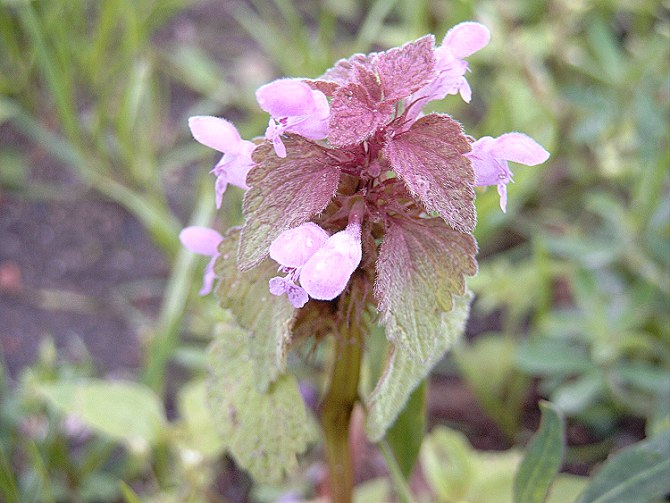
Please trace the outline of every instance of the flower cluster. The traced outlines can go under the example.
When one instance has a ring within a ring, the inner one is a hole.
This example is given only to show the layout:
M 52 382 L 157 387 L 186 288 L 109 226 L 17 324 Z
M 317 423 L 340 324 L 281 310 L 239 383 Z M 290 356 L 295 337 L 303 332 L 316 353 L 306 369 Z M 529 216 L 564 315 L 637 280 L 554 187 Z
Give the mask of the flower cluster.
M 463 294 L 463 276 L 474 274 L 476 246 L 472 234 L 475 225 L 474 186 L 497 186 L 502 210 L 507 210 L 507 184 L 513 180 L 508 161 L 534 166 L 547 160 L 549 153 L 527 135 L 516 132 L 476 140 L 464 134 L 460 124 L 447 115 L 423 112 L 429 102 L 457 94 L 468 103 L 473 93 L 465 76 L 469 68 L 465 59 L 489 44 L 489 29 L 476 22 L 464 22 L 450 29 L 438 47 L 432 34 L 388 51 L 342 59 L 318 79 L 280 79 L 260 87 L 255 94 L 259 105 L 270 117 L 264 140 L 244 141 L 230 121 L 214 117 L 192 117 L 188 122 L 194 139 L 224 154 L 215 167 L 217 208 L 228 183 L 245 190 L 244 210 L 246 222 L 240 236 L 238 265 L 241 270 L 252 269 L 268 256 L 278 264 L 279 275 L 269 279 L 269 292 L 287 296 L 293 306 L 301 309 L 310 299 L 333 300 L 345 291 L 352 275 L 359 268 L 375 280 L 374 292 L 386 322 L 399 290 L 432 288 L 428 266 L 448 251 L 443 279 L 451 295 Z M 223 237 L 200 229 L 185 229 L 181 240 L 188 249 L 216 258 L 216 245 Z M 210 290 L 214 272 L 210 261 L 202 293 Z M 436 249 L 437 234 L 449 237 L 445 250 Z

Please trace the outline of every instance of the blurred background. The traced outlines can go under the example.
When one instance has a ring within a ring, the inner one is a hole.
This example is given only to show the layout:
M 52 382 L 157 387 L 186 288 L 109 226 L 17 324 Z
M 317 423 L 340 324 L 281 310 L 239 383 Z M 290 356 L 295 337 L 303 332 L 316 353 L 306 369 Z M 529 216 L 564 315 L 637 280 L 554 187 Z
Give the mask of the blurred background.
M 538 399 L 550 399 L 567 415 L 567 448 L 562 485 L 552 501 L 571 501 L 586 477 L 612 452 L 670 426 L 670 194 L 668 124 L 670 117 L 670 3 L 666 0 L 453 0 L 196 1 L 192 0 L 0 0 L 0 500 L 8 502 L 259 502 L 318 497 L 323 478 L 322 453 L 317 445 L 302 460 L 303 471 L 280 487 L 256 486 L 224 453 L 204 406 L 205 357 L 213 326 L 223 316 L 214 297 L 197 297 L 206 259 L 183 251 L 176 236 L 184 225 L 211 225 L 221 230 L 240 222 L 241 192 L 229 187 L 221 211 L 214 212 L 212 166 L 218 155 L 190 138 L 186 118 L 198 114 L 223 116 L 235 122 L 245 139 L 264 133 L 267 117 L 255 104 L 254 89 L 279 76 L 316 77 L 342 56 L 388 48 L 433 32 L 439 42 L 450 27 L 464 20 L 482 21 L 492 32 L 491 44 L 470 59 L 471 105 L 452 95 L 431 107 L 455 116 L 474 137 L 521 130 L 551 151 L 550 161 L 538 167 L 515 166 L 507 214 L 501 213 L 495 189 L 477 195 L 480 274 L 469 283 L 477 297 L 464 341 L 437 366 L 428 394 L 428 428 L 436 432 L 425 441 L 410 485 L 426 501 L 494 502 L 509 484 L 521 451 L 539 421 Z M 359 454 L 360 501 L 384 501 L 390 489 L 385 463 L 375 447 L 362 444 Z M 471 475 L 448 480 L 440 473 L 449 464 L 452 475 L 467 466 Z

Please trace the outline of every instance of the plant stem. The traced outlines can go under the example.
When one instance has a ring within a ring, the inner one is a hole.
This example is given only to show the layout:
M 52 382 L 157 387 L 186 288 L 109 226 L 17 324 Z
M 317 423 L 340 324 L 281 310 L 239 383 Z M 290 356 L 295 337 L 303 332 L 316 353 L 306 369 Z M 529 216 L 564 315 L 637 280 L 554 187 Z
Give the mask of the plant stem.
M 351 503 L 354 483 L 353 467 L 349 445 L 349 429 L 352 410 L 358 398 L 358 388 L 362 351 L 363 329 L 359 317 L 354 314 L 349 315 L 343 314 L 343 320 L 339 323 L 330 385 L 322 403 L 321 422 L 324 433 L 327 460 L 329 468 L 331 499 L 333 503 Z M 348 302 L 355 302 L 350 297 Z M 356 312 L 355 308 L 351 311 Z

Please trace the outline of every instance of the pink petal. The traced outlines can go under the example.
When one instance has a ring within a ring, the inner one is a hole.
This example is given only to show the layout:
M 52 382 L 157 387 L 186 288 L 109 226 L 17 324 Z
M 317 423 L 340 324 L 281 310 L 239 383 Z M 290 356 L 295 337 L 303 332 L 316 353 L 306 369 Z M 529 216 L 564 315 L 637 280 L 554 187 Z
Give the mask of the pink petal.
M 214 281 L 217 277 L 214 268 L 214 264 L 217 257 L 212 257 L 205 269 L 203 277 L 203 285 L 198 294 L 202 296 L 209 294 L 212 290 Z
M 317 225 L 311 222 L 307 222 L 298 227 L 283 232 L 272 242 L 269 249 L 270 257 L 281 265 L 288 267 L 300 267 L 304 265 L 329 238 L 328 233 Z
M 499 183 L 497 187 L 498 192 L 500 197 L 500 206 L 503 212 L 506 213 L 507 199 L 507 187 L 506 183 Z
M 179 235 L 179 238 L 183 246 L 191 252 L 212 257 L 218 255 L 218 246 L 223 239 L 222 235 L 215 230 L 207 227 L 195 226 L 183 228 Z
M 288 299 L 295 308 L 301 308 L 308 302 L 309 298 L 307 292 L 302 288 L 296 285 L 292 285 L 287 292 Z
M 239 150 L 239 145 L 242 140 L 237 130 L 233 124 L 226 120 L 221 118 L 210 116 L 195 116 L 189 118 L 188 123 L 193 136 L 200 143 L 221 152 L 235 152 Z
M 300 274 L 300 283 L 310 297 L 320 300 L 331 300 L 340 295 L 347 285 L 351 275 L 359 265 L 362 255 L 360 232 L 360 225 L 349 226 L 345 231 L 339 232 L 330 237 L 326 243 L 307 261 Z
M 286 128 L 286 132 L 294 132 L 306 138 L 316 140 L 324 139 L 328 136 L 329 128 L 328 130 L 330 111 L 328 101 L 325 95 L 321 91 L 312 90 L 312 94 L 314 99 L 315 109 L 313 113 L 307 118 L 292 126 Z
M 305 115 L 313 113 L 315 109 L 315 105 L 311 88 L 299 79 L 279 79 L 260 87 L 256 92 L 256 97 L 260 107 L 265 111 L 275 118 Z
M 540 145 L 531 138 L 521 133 L 512 132 L 504 134 L 495 139 L 494 144 L 491 149 L 491 153 L 494 157 L 532 166 L 543 163 L 549 158 L 550 154 Z
M 463 77 L 461 83 L 459 87 L 459 93 L 462 98 L 466 103 L 470 103 L 472 93 L 471 88 L 467 80 Z
M 215 200 L 216 208 L 219 209 L 221 208 L 223 196 L 227 187 L 228 183 L 227 179 L 224 173 L 220 174 L 215 181 Z
M 470 55 L 486 46 L 490 39 L 490 32 L 484 25 L 474 22 L 463 22 L 451 28 L 444 37 L 442 45 L 447 46 L 455 57 L 462 59 Z
M 286 279 L 282 277 L 274 277 L 269 280 L 269 290 L 272 295 L 278 296 L 282 295 L 286 293 L 288 289 L 286 284 L 288 283 Z

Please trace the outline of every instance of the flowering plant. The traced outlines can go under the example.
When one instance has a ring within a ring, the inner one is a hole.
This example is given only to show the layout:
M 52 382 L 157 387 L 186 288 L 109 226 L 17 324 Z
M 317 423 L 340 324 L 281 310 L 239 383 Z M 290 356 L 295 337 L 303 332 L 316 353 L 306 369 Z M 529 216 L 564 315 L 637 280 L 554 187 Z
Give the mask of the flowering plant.
M 415 389 L 464 329 L 471 298 L 464 279 L 476 273 L 475 187 L 495 185 L 505 212 L 508 183 L 513 179 L 507 160 L 533 166 L 545 161 L 550 154 L 528 136 L 515 132 L 476 140 L 466 135 L 460 124 L 447 114 L 423 113 L 428 102 L 456 93 L 469 103 L 472 91 L 465 77 L 469 65 L 464 59 L 488 44 L 490 32 L 481 23 L 464 22 L 452 28 L 437 47 L 432 34 L 391 50 L 343 59 L 317 79 L 280 79 L 263 86 L 256 93 L 258 104 L 271 115 L 264 139 L 242 140 L 232 123 L 217 117 L 192 117 L 188 123 L 196 140 L 225 154 L 213 169 L 218 207 L 228 182 L 245 190 L 243 227 L 230 229 L 224 236 L 202 228 L 186 228 L 180 237 L 187 248 L 211 257 L 202 293 L 208 292 L 216 275 L 220 278 L 218 292 L 222 306 L 233 313 L 236 325 L 215 341 L 211 356 L 212 371 L 211 404 L 236 460 L 258 478 L 276 479 L 290 469 L 313 436 L 294 376 L 286 372 L 286 352 L 305 337 L 335 334 L 336 344 L 330 386 L 322 400 L 320 414 L 331 472 L 331 490 L 335 501 L 348 501 L 352 483 L 346 444 L 349 413 L 359 399 L 358 380 L 363 348 L 375 317 L 384 325 L 388 342 L 386 365 L 374 390 L 362 399 L 367 410 L 366 429 L 371 441 L 381 440 Z

